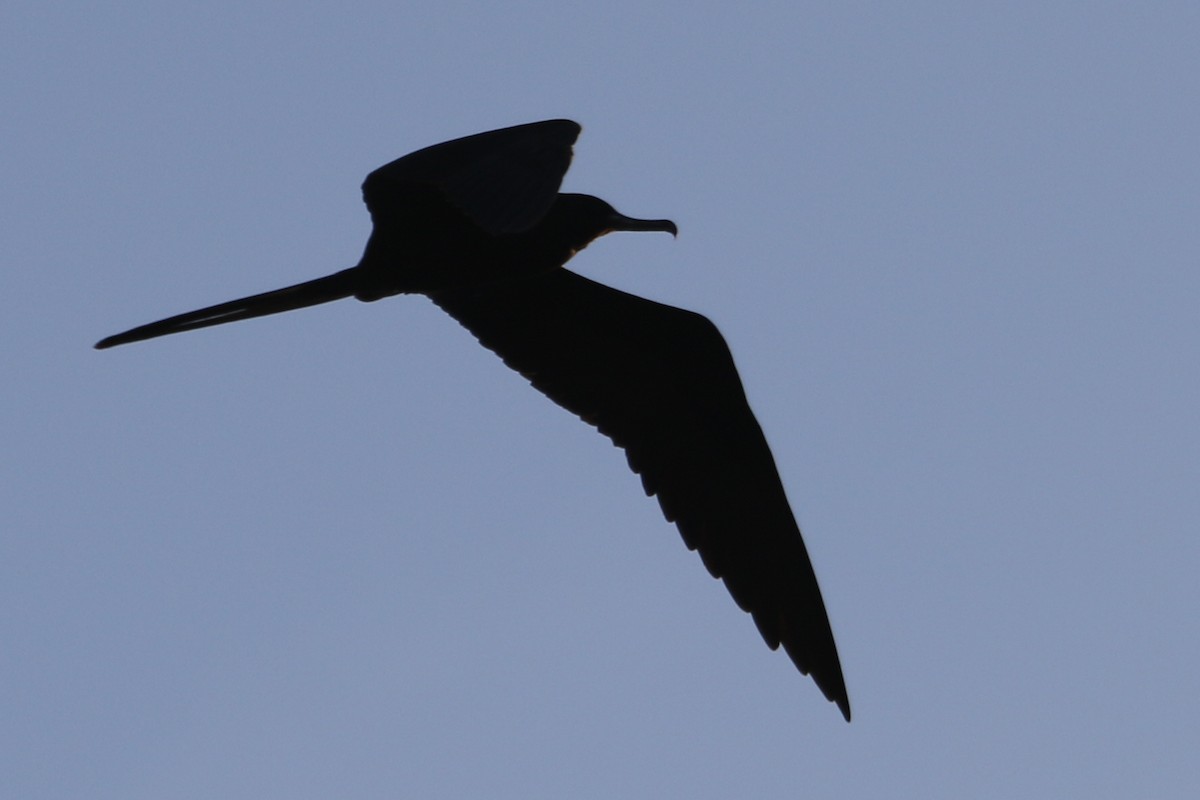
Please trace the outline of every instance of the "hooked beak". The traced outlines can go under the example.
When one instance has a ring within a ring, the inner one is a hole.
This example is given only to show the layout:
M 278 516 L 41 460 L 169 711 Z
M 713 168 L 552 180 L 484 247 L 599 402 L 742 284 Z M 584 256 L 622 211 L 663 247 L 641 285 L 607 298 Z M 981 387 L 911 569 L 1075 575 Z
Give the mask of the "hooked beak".
M 673 221 L 664 219 L 656 220 L 646 220 L 628 217 L 614 211 L 609 220 L 608 231 L 650 231 L 669 232 L 674 238 L 678 232 L 677 227 Z

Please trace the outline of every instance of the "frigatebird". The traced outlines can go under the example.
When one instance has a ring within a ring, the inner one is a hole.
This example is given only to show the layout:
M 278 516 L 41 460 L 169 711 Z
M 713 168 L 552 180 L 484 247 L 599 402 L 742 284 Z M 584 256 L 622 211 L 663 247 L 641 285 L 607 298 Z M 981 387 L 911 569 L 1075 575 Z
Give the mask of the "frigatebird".
M 350 296 L 366 302 L 401 293 L 425 294 L 552 400 L 580 417 L 624 449 L 647 494 L 656 495 L 667 520 L 675 522 L 687 547 L 698 552 L 712 575 L 723 580 L 737 604 L 751 615 L 770 648 L 783 647 L 801 673 L 810 674 L 824 694 L 850 719 L 849 701 L 833 636 L 816 577 L 765 437 L 748 404 L 729 349 L 716 327 L 705 316 L 628 294 L 570 272 L 562 265 L 596 238 L 613 231 L 678 231 L 672 221 L 625 217 L 597 197 L 559 192 L 581 126 L 569 120 L 549 120 L 477 134 L 424 148 L 372 171 L 361 188 L 374 226 L 359 264 L 331 275 L 164 319 L 101 340 L 98 349 L 314 305 Z

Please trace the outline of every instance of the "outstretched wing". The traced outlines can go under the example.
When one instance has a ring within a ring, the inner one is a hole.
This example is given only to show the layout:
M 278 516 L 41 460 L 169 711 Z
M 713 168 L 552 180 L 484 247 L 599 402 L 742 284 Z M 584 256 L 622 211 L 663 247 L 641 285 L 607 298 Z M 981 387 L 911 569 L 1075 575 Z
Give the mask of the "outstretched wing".
M 676 522 L 687 547 L 698 551 L 711 574 L 723 580 L 740 608 L 750 613 L 771 649 L 782 645 L 800 671 L 810 675 L 849 720 L 849 704 L 837 652 L 818 584 L 766 440 L 746 400 L 731 354 L 716 327 L 701 315 L 627 294 L 562 269 L 541 277 L 431 294 L 432 299 L 543 393 L 594 426 L 625 450 L 631 468 L 641 476 L 646 492 L 657 496 L 667 520 Z
M 404 213 L 414 192 L 427 191 L 431 186 L 488 234 L 516 233 L 531 228 L 545 215 L 554 200 L 572 158 L 572 146 L 582 128 L 570 120 L 548 120 L 472 135 L 419 150 L 370 172 L 363 185 L 364 200 L 378 227 L 383 219 L 390 223 L 393 213 Z

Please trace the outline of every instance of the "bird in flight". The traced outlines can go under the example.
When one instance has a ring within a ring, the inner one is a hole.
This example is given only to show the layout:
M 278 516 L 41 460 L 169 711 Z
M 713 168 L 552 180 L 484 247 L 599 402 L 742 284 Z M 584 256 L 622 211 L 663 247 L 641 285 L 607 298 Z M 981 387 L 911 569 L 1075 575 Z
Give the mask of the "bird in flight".
M 569 120 L 549 120 L 477 134 L 418 150 L 369 173 L 361 189 L 374 226 L 359 264 L 332 275 L 167 318 L 100 340 L 98 349 L 319 304 L 351 296 L 367 302 L 406 292 L 426 295 L 553 401 L 579 416 L 624 449 L 647 494 L 656 495 L 667 520 L 675 522 L 687 547 L 698 552 L 712 576 L 722 579 L 739 607 L 750 614 L 771 649 L 782 646 L 800 672 L 809 675 L 849 721 L 849 702 L 836 647 L 816 577 L 763 432 L 751 410 L 728 347 L 715 326 L 704 316 L 618 291 L 564 269 L 565 262 L 595 239 L 612 231 L 678 232 L 673 221 L 631 219 L 594 196 L 559 192 L 581 126 Z

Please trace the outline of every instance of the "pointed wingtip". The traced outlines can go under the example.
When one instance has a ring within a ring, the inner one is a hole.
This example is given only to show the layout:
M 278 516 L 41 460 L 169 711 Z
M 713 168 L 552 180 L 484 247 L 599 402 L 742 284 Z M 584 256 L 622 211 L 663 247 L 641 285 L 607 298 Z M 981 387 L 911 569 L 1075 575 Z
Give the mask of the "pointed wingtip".
M 836 705 L 847 723 L 851 721 L 851 710 L 848 692 L 847 692 L 839 670 L 837 677 L 837 686 L 831 687 L 833 691 L 828 691 L 823 682 L 818 682 L 818 686 L 825 695 L 827 699 Z
M 136 335 L 141 329 L 150 326 L 142 326 L 122 333 L 111 335 L 100 340 L 93 345 L 94 349 L 101 350 L 109 349 L 113 347 L 142 340 L 149 337 L 140 335 Z

